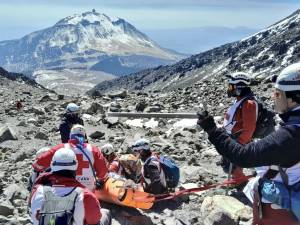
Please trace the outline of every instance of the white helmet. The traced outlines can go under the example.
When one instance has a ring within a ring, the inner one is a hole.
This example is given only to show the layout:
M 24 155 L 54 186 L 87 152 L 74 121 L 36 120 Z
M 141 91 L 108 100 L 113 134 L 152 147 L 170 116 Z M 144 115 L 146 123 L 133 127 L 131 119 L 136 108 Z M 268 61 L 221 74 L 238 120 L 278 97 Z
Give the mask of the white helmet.
M 57 150 L 54 155 L 52 159 L 51 166 L 51 171 L 54 172 L 63 170 L 67 170 L 76 171 L 77 169 L 78 164 L 75 153 L 70 149 L 66 148 L 62 148 L 58 150 Z
M 249 74 L 242 72 L 238 72 L 234 73 L 226 76 L 229 78 L 228 82 L 229 84 L 233 84 L 242 83 L 246 85 L 250 85 L 251 81 L 251 78 Z
M 132 150 L 134 151 L 149 150 L 150 150 L 150 144 L 148 140 L 146 139 L 140 139 L 136 141 L 132 146 Z
M 285 92 L 288 91 L 300 91 L 300 63 L 295 63 L 285 68 L 276 79 L 275 88 L 279 89 Z
M 107 155 L 109 155 L 114 152 L 114 148 L 113 145 L 109 144 L 106 144 L 104 145 L 100 148 L 102 152 L 103 153 Z
M 67 113 L 73 113 L 78 112 L 80 107 L 74 103 L 70 103 L 68 104 L 66 109 Z
M 85 137 L 86 133 L 85 129 L 82 125 L 78 124 L 75 124 L 71 129 L 70 134 L 70 138 L 72 135 L 79 134 Z

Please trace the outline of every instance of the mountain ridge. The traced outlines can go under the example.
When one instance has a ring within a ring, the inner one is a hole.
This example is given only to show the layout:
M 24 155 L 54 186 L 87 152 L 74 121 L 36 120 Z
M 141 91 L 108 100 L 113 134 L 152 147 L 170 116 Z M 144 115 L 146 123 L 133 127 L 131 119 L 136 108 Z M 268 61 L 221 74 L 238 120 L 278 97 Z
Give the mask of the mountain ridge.
M 142 71 L 123 77 L 103 82 L 95 86 L 95 87 L 87 93 L 91 94 L 96 91 L 101 92 L 107 92 L 117 90 L 121 88 L 136 90 L 161 90 L 166 91 L 178 88 L 183 88 L 205 79 L 210 79 L 217 76 L 222 76 L 228 73 L 236 71 L 244 71 L 252 74 L 253 78 L 264 79 L 278 72 L 284 67 L 294 62 L 299 61 L 300 57 L 300 9 L 289 16 L 258 32 L 239 41 L 228 43 L 182 60 L 170 66 L 168 65 Z
M 104 56 L 119 56 L 119 57 L 131 55 L 149 56 L 161 59 L 160 64 L 167 64 L 176 61 L 184 56 L 174 52 L 165 49 L 160 46 L 125 20 L 120 18 L 116 18 L 112 19 L 104 14 L 100 14 L 94 10 L 91 12 L 86 12 L 81 14 L 77 14 L 62 19 L 52 26 L 44 29 L 33 32 L 19 39 L 4 41 L 0 41 L 0 65 L 9 71 L 26 72 L 34 71 L 38 69 L 49 69 L 57 67 L 71 68 L 81 66 L 89 69 L 93 65 L 101 61 Z M 146 59 L 144 63 L 141 67 L 148 69 Z

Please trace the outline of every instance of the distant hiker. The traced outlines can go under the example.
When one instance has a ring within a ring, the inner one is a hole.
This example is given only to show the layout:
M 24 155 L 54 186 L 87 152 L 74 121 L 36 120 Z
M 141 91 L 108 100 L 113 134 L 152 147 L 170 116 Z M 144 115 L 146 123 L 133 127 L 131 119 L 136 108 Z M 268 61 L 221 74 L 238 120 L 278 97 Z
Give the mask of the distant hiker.
M 119 156 L 116 153 L 114 147 L 110 144 L 106 144 L 101 147 L 101 150 L 108 163 L 108 170 L 109 172 L 117 174 L 127 179 L 131 179 L 132 181 L 137 182 L 140 180 L 141 174 L 141 169 L 142 167 L 140 159 L 135 156 L 131 154 L 126 154 Z
M 67 143 L 63 143 L 56 146 L 39 156 L 33 164 L 34 171 L 38 173 L 45 171 L 45 170 L 50 167 L 51 160 L 56 151 L 62 148 L 67 148 L 72 150 L 76 155 L 78 162 L 78 166 L 76 175 L 76 179 L 84 185 L 91 190 L 97 189 L 101 189 L 105 180 L 106 180 L 108 171 L 106 166 L 106 162 L 101 152 L 97 147 L 87 143 L 85 138 L 86 134 L 85 130 L 83 126 L 77 124 L 72 127 L 70 134 L 70 139 Z
M 22 110 L 21 109 L 23 106 L 21 102 L 22 101 L 17 101 L 16 103 L 16 107 L 18 110 Z
M 31 194 L 30 204 L 31 212 L 31 218 L 34 225 L 42 224 L 45 225 L 81 225 L 91 224 L 111 225 L 111 218 L 110 211 L 106 209 L 101 209 L 99 202 L 95 195 L 83 185 L 75 179 L 78 166 L 76 156 L 71 149 L 63 148 L 59 148 L 53 156 L 51 163 L 51 172 L 43 174 L 42 176 L 38 178 Z
M 280 128 L 268 136 L 256 142 L 253 142 L 243 145 L 235 141 L 228 133 L 225 129 L 217 128 L 212 116 L 205 111 L 198 113 L 199 118 L 197 123 L 208 133 L 210 142 L 214 145 L 219 153 L 240 167 L 256 167 L 260 166 L 260 171 L 255 179 L 250 180 L 245 189 L 247 195 L 253 202 L 253 224 L 264 225 L 292 225 L 299 224 L 300 220 L 300 153 L 299 149 L 300 143 L 300 63 L 296 63 L 285 68 L 276 79 L 275 88 L 273 95 L 275 106 L 275 110 L 279 115 L 283 121 Z
M 59 128 L 62 143 L 67 143 L 70 137 L 70 131 L 73 125 L 76 124 L 84 125 L 84 123 L 81 117 L 80 116 L 80 107 L 74 103 L 69 103 L 67 106 L 66 111 L 62 118 Z
M 225 114 L 223 125 L 229 135 L 239 143 L 244 144 L 248 143 L 252 140 L 252 136 L 255 130 L 258 110 L 258 106 L 256 101 L 254 99 L 253 94 L 249 86 L 251 81 L 251 79 L 249 75 L 243 72 L 236 72 L 228 76 L 227 91 L 228 97 L 234 97 L 235 99 L 233 103 Z M 234 178 L 241 179 L 245 176 L 242 168 L 232 164 L 225 158 L 223 157 L 220 163 L 224 171 L 230 175 Z

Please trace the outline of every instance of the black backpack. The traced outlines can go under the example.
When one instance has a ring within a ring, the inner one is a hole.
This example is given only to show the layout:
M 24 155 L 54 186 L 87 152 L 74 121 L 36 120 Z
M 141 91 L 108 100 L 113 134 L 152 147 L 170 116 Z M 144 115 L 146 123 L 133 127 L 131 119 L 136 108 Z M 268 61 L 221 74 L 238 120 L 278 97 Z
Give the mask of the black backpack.
M 72 191 L 66 195 L 61 197 L 54 194 L 51 189 L 51 186 L 44 186 L 43 189 L 44 189 L 44 193 L 45 201 L 40 212 L 40 214 L 39 225 L 72 225 L 73 223 L 74 217 L 75 203 L 79 193 L 76 188 L 72 189 Z
M 264 102 L 258 99 L 253 96 L 249 96 L 249 97 L 244 98 L 242 102 L 240 104 L 240 108 L 244 102 L 244 101 L 249 100 L 253 100 L 257 102 L 258 108 L 258 114 L 256 124 L 256 128 L 254 132 L 252 137 L 255 138 L 260 138 L 260 139 L 265 137 L 271 133 L 275 131 L 276 122 L 275 121 L 275 112 L 265 105 Z

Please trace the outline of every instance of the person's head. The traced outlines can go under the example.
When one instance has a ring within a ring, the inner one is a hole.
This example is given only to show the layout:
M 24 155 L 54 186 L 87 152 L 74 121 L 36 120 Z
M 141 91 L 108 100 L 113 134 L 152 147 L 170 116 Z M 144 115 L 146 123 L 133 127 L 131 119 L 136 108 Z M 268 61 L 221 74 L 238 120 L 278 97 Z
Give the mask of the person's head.
M 53 156 L 51 163 L 51 171 L 53 174 L 57 174 L 63 176 L 75 178 L 76 176 L 76 172 L 78 164 L 75 153 L 70 149 L 66 148 L 62 148 L 58 150 L 57 150 Z
M 66 108 L 66 115 L 70 118 L 74 118 L 79 116 L 80 112 L 80 108 L 77 104 L 73 103 L 69 103 Z
M 150 145 L 149 141 L 146 139 L 138 139 L 132 146 L 132 150 L 135 155 L 139 155 L 140 156 L 142 161 L 144 161 L 149 157 L 151 156 Z
M 283 69 L 279 76 L 274 79 L 276 81 L 275 85 L 275 89 L 273 95 L 275 107 L 275 111 L 280 114 L 282 114 L 300 105 L 300 63 L 295 63 Z
M 116 155 L 115 152 L 113 145 L 109 144 L 106 144 L 104 145 L 100 148 L 102 153 L 106 159 L 110 162 L 114 159 Z
M 251 82 L 251 78 L 249 74 L 242 72 L 238 72 L 225 76 L 228 78 L 227 85 L 228 85 L 227 89 L 227 93 L 228 97 L 242 97 L 247 95 L 251 93 L 251 90 L 249 86 Z
M 82 125 L 78 124 L 74 124 L 76 125 L 73 125 L 70 131 L 70 140 L 77 140 L 79 144 L 83 144 L 85 141 L 86 133 L 85 129 Z

